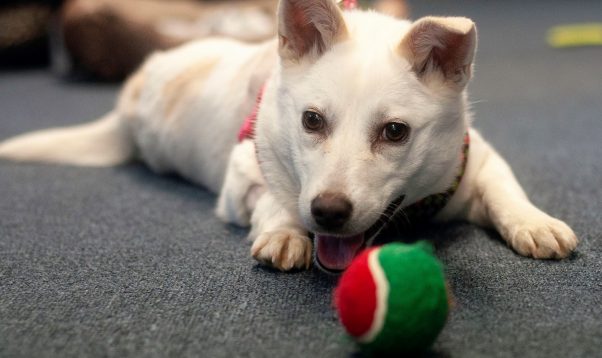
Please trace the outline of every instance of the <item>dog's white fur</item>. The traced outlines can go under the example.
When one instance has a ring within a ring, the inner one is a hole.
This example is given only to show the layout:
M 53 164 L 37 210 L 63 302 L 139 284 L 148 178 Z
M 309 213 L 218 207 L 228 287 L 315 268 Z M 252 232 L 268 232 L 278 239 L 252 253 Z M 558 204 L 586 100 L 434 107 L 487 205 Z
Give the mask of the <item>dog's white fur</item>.
M 311 215 L 310 203 L 318 194 L 334 191 L 345 194 L 354 206 L 351 218 L 336 235 L 352 235 L 370 228 L 394 199 L 405 194 L 404 205 L 447 189 L 458 171 L 463 135 L 469 130 L 471 143 L 466 171 L 457 192 L 436 220 L 464 219 L 485 227 L 493 226 L 517 253 L 538 258 L 565 258 L 577 245 L 577 237 L 565 223 L 547 215 L 529 201 L 506 163 L 471 126 L 465 88 L 471 76 L 477 29 L 467 18 L 424 18 L 413 23 L 370 12 L 341 12 L 331 0 L 282 0 L 279 9 L 279 40 L 255 45 L 224 39 L 203 40 L 152 56 L 127 82 L 115 109 L 98 121 L 72 128 L 47 130 L 19 136 L 0 143 L 0 157 L 20 161 L 35 161 L 94 166 L 113 166 L 138 157 L 158 172 L 174 172 L 219 194 L 216 213 L 222 220 L 240 225 L 251 225 L 252 256 L 281 270 L 310 266 L 312 247 L 307 231 L 321 232 Z M 252 110 L 258 91 L 267 84 L 256 127 L 256 139 L 237 143 L 236 134 L 244 117 Z M 409 140 L 403 144 L 386 142 L 380 135 L 385 122 L 403 121 L 411 127 Z M 320 110 L 328 123 L 327 135 L 306 132 L 301 123 L 302 113 L 309 108 Z

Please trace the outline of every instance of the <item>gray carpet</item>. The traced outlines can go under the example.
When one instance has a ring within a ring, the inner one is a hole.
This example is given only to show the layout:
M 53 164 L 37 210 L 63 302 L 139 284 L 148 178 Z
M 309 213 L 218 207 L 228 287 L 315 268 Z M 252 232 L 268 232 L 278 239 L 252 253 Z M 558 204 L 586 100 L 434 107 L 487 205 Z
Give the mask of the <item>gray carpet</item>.
M 177 178 L 156 176 L 139 164 L 110 169 L 88 169 L 0 162 L 0 356 L 5 357 L 272 357 L 346 357 L 355 351 L 353 344 L 346 339 L 331 307 L 331 293 L 337 278 L 313 271 L 285 274 L 260 267 L 249 256 L 244 230 L 223 225 L 211 214 L 216 197 Z M 414 14 L 461 14 L 473 17 L 479 25 L 480 44 L 475 77 L 471 90 L 476 116 L 475 124 L 506 157 L 535 204 L 570 223 L 582 241 L 575 255 L 564 261 L 537 261 L 517 256 L 502 243 L 497 234 L 462 223 L 426 230 L 421 236 L 435 241 L 457 302 L 448 323 L 432 350 L 433 357 L 593 357 L 602 354 L 602 158 L 602 47 L 559 50 L 548 48 L 544 41 L 546 29 L 557 23 L 602 20 L 601 1 L 491 2 L 475 1 L 412 2 Z M 117 90 L 116 86 L 60 81 L 45 70 L 0 73 L 0 138 L 43 127 L 76 123 L 97 117 L 111 107 Z

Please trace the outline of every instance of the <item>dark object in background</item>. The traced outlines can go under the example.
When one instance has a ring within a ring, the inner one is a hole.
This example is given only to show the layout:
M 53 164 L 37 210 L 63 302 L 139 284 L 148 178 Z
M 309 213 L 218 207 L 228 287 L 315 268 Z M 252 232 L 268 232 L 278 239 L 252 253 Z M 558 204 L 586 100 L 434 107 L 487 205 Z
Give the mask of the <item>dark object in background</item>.
M 255 42 L 270 39 L 276 33 L 276 14 L 277 0 L 68 0 L 64 2 L 56 1 L 14 1 L 0 7 L 0 67 L 22 67 L 52 63 L 53 70 L 61 76 L 77 74 L 104 80 L 121 80 L 138 67 L 143 60 L 153 51 L 167 49 L 191 40 L 211 36 L 221 36 L 234 38 L 244 41 Z M 374 6 L 377 10 L 399 17 L 408 16 L 405 0 L 366 0 L 359 3 L 364 7 Z
M 47 34 L 48 24 L 51 18 L 53 11 L 53 6 L 47 2 L 43 3 L 35 3 L 16 2 L 0 6 L 0 66 L 5 67 L 19 67 L 48 64 L 48 39 Z

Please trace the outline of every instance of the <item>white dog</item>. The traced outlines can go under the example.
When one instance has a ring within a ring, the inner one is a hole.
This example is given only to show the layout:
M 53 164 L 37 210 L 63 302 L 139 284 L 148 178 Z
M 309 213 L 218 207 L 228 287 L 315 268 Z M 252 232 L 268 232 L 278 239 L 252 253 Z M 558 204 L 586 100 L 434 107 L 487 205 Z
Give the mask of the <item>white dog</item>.
M 371 242 L 387 220 L 423 214 L 437 220 L 462 219 L 483 226 L 494 226 L 511 248 L 523 255 L 538 258 L 565 258 L 577 245 L 577 237 L 567 225 L 536 208 L 527 198 L 507 164 L 471 126 L 465 88 L 471 76 L 476 43 L 475 23 L 466 18 L 426 17 L 412 23 L 373 12 L 354 11 L 342 12 L 333 0 L 282 0 L 279 6 L 278 40 L 254 45 L 223 39 L 207 39 L 152 56 L 128 81 L 114 110 L 95 122 L 71 128 L 46 130 L 12 138 L 0 144 L 0 157 L 21 161 L 36 161 L 89 166 L 113 166 L 139 158 L 157 172 L 174 172 L 219 194 L 216 214 L 226 222 L 251 226 L 252 257 L 281 270 L 310 266 L 313 246 L 308 232 L 314 233 L 316 260 L 323 268 L 335 271 L 345 269 L 360 249 Z M 237 142 L 238 130 L 255 107 L 253 139 L 243 134 Z

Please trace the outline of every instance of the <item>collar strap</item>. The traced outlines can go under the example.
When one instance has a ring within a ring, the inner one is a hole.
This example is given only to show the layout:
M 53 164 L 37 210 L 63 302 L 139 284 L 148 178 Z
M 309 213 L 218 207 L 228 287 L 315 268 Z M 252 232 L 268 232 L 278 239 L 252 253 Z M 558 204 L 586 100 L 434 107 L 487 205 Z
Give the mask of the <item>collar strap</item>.
M 266 85 L 265 84 L 261 87 L 257 96 L 255 104 L 251 113 L 245 117 L 244 121 L 239 131 L 238 136 L 238 141 L 241 142 L 245 139 L 254 139 L 254 129 L 260 107 L 265 89 Z

